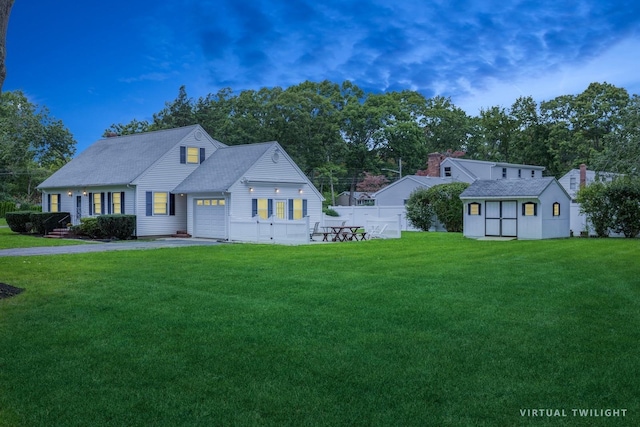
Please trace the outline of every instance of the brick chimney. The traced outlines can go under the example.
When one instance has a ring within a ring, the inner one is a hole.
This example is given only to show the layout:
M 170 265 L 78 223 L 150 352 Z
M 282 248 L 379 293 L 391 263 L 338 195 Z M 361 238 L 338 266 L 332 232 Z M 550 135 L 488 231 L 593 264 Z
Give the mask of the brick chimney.
M 587 172 L 587 167 L 584 163 L 580 165 L 580 176 L 579 187 L 582 188 L 586 186 L 587 179 L 586 177 L 587 175 L 586 170 Z
M 428 160 L 426 176 L 435 177 L 440 177 L 440 167 L 441 161 L 446 157 L 439 153 L 432 153 L 428 155 Z

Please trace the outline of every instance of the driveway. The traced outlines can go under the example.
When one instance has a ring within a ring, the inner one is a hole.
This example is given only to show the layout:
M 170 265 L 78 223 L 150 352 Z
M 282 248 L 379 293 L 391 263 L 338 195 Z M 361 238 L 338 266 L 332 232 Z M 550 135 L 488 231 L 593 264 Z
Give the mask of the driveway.
M 4 249 L 0 250 L 0 257 L 13 256 L 25 256 L 46 255 L 67 254 L 86 253 L 123 250 L 138 250 L 149 249 L 170 248 L 190 246 L 208 246 L 221 244 L 222 243 L 214 240 L 193 238 L 166 238 L 150 241 L 123 241 L 104 243 L 91 243 L 69 246 L 39 247 Z

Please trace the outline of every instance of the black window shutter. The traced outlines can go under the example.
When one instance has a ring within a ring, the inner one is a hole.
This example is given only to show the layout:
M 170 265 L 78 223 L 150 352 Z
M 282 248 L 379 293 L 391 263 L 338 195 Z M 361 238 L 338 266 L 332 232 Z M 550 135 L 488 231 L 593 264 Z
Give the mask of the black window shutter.
M 184 146 L 180 146 L 180 162 L 181 164 L 185 164 L 186 162 L 186 147 Z
M 123 214 L 125 213 L 125 192 L 121 192 L 120 195 L 121 209 L 120 213 Z
M 90 216 L 93 215 L 93 193 L 88 193 L 89 203 L 89 214 Z
M 294 218 L 294 203 L 293 199 L 289 199 L 288 202 L 288 219 L 291 220 Z
M 51 212 L 51 194 L 48 194 L 47 197 L 47 212 Z
M 269 217 L 273 216 L 273 199 L 268 199 L 268 217 L 271 218 Z
M 175 216 L 175 194 L 171 193 L 169 193 L 169 215 L 171 216 Z
M 306 217 L 307 215 L 307 199 L 303 199 L 302 204 L 303 202 L 303 217 Z
M 258 202 L 256 198 L 252 199 L 252 217 L 253 217 L 257 216 L 258 212 Z
M 110 192 L 108 192 L 107 195 L 107 207 L 106 212 L 107 214 L 111 214 L 112 197 L 112 193 Z
M 105 209 L 105 193 L 100 193 L 101 203 L 101 210 L 100 214 L 105 214 L 106 210 Z
M 199 163 L 203 163 L 205 159 L 205 148 L 200 148 L 199 151 Z
M 153 193 L 148 191 L 147 193 L 146 191 L 146 216 L 152 216 L 153 212 Z

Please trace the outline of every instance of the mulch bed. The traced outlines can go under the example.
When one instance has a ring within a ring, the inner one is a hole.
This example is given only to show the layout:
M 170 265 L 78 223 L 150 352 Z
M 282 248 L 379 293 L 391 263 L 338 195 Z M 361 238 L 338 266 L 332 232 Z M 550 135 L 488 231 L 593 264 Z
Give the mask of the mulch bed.
M 24 289 L 11 286 L 11 285 L 0 283 L 0 299 L 7 298 L 18 294 L 24 291 Z

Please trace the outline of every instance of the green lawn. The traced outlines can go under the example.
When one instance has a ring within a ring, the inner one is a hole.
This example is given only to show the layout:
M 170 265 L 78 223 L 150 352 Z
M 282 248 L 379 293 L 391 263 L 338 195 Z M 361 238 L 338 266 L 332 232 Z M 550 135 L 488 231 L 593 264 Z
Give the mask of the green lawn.
M 47 246 L 58 246 L 84 244 L 88 243 L 80 240 L 43 238 L 39 236 L 21 234 L 12 232 L 6 225 L 6 219 L 0 219 L 0 249 L 6 249 L 32 247 Z
M 452 233 L 404 233 L 402 239 L 290 247 L 246 244 L 77 255 L 0 258 L 0 281 L 26 289 L 21 295 L 0 301 L 0 426 L 188 426 L 237 425 L 338 426 L 342 425 L 391 426 L 640 425 L 640 351 L 640 241 L 627 239 L 571 239 L 547 241 L 472 241 Z M 572 417 L 571 409 L 626 409 L 626 418 Z M 566 418 L 521 417 L 520 409 L 565 409 Z

